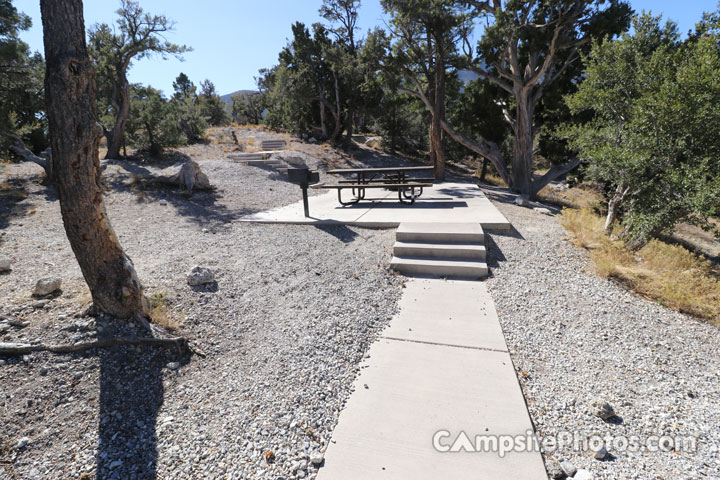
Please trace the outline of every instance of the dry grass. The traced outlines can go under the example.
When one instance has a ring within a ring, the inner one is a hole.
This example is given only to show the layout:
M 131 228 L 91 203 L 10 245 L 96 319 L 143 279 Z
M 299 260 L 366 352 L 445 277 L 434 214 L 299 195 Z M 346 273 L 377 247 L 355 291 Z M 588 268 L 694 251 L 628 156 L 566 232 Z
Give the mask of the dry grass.
M 551 203 L 569 208 L 582 209 L 587 208 L 597 211 L 603 211 L 605 208 L 605 201 L 601 193 L 590 185 L 586 184 L 581 184 L 576 187 L 568 188 L 563 190 L 549 186 L 542 189 L 537 196 L 540 201 Z
M 9 200 L 16 203 L 25 200 L 28 196 L 27 192 L 20 188 L 15 187 L 9 183 L 5 182 L 6 183 L 0 183 L 0 198 L 4 199 Z
M 150 309 L 149 317 L 152 322 L 170 331 L 177 330 L 183 323 L 184 319 L 184 315 L 179 316 L 173 312 L 170 311 L 166 295 L 164 292 L 156 292 L 149 295 Z
M 681 246 L 668 244 L 655 239 L 637 252 L 627 249 L 621 241 L 611 239 L 602 233 L 604 220 L 588 208 L 580 209 L 564 209 L 560 219 L 563 226 L 570 232 L 573 242 L 578 246 L 589 250 L 596 272 L 603 277 L 617 279 L 638 293 L 676 310 L 709 320 L 720 327 L 720 278 L 712 271 L 712 263 L 697 256 Z

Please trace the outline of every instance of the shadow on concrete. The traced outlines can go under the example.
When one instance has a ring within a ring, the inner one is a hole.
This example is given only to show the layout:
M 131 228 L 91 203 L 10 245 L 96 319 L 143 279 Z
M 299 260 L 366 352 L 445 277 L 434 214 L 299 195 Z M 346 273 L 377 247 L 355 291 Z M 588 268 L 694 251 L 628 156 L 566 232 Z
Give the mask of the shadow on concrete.
M 354 241 L 359 234 L 344 225 L 315 225 L 316 228 L 329 234 L 340 240 L 344 243 L 350 243 Z
M 415 203 L 411 205 L 402 203 L 395 197 L 392 202 L 388 199 L 382 202 L 377 202 L 373 205 L 372 209 L 399 209 L 403 208 L 412 209 L 447 209 L 468 207 L 467 202 L 457 201 L 435 201 L 430 199 L 426 199 L 421 198 L 417 199 Z

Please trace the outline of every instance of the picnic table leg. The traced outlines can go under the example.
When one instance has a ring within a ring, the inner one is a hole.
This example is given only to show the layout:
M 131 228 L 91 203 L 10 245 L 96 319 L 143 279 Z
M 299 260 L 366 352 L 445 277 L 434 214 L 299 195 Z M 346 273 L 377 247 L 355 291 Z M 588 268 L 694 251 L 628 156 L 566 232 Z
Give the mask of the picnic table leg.
M 415 187 L 412 187 L 413 193 L 414 198 L 417 198 L 421 196 L 423 192 L 423 187 L 417 187 L 418 189 L 418 193 L 416 194 L 414 193 Z M 404 198 L 410 199 L 410 198 L 404 191 L 403 194 L 406 197 Z
M 359 202 L 361 198 L 356 196 L 352 201 L 348 202 L 344 202 L 342 199 L 341 193 L 342 189 L 338 188 L 337 190 L 338 194 L 338 200 L 341 205 L 346 206 L 352 205 L 357 203 Z M 354 188 L 353 190 L 352 188 L 353 192 L 354 194 Z M 364 188 L 363 191 L 364 193 Z
M 416 196 L 414 192 L 416 187 L 400 187 L 398 190 L 398 198 L 401 203 L 411 205 L 415 203 Z M 405 193 L 408 188 L 410 189 L 411 193 L 409 196 Z M 410 201 L 404 200 L 404 198 L 409 200 Z

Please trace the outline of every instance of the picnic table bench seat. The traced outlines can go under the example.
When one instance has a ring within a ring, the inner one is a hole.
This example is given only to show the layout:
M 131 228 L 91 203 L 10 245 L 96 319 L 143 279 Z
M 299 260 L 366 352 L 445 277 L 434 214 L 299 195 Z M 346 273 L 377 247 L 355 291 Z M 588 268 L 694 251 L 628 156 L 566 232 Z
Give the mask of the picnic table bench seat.
M 365 198 L 365 189 L 397 189 L 399 202 L 406 204 L 413 204 L 416 198 L 421 195 L 424 187 L 432 187 L 431 183 L 412 182 L 394 183 L 356 183 L 328 184 L 317 184 L 310 187 L 316 189 L 336 189 L 338 193 L 338 200 L 341 205 L 346 206 L 355 204 Z M 354 199 L 348 202 L 342 201 L 342 189 L 352 189 L 354 195 L 357 189 L 357 193 Z

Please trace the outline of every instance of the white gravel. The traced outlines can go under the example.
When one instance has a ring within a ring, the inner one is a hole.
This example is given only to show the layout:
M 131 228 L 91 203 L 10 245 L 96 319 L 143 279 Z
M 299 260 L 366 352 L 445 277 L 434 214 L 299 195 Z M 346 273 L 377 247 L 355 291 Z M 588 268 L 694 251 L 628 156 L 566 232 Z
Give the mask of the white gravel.
M 350 228 L 246 224 L 235 221 L 240 215 L 297 201 L 301 190 L 261 169 L 230 162 L 218 147 L 196 147 L 187 150 L 218 188 L 216 194 L 196 193 L 190 199 L 172 190 L 151 188 L 134 193 L 122 186 L 122 177 L 116 177 L 107 199 L 110 218 L 149 293 L 165 293 L 171 310 L 185 317 L 180 332 L 194 340 L 207 357 L 177 357 L 173 352 L 144 348 L 121 347 L 72 355 L 34 354 L 19 358 L 2 357 L 0 368 L 0 478 L 43 479 L 93 478 L 114 479 L 314 478 L 318 467 L 311 462 L 323 452 L 366 350 L 394 313 L 401 282 L 388 268 L 394 236 L 393 231 Z M 1 252 L 17 259 L 12 271 L 0 277 L 0 315 L 30 323 L 23 327 L 13 327 L 0 318 L 0 341 L 69 343 L 106 335 L 136 333 L 142 327 L 86 317 L 79 313 L 90 301 L 63 231 L 57 202 L 49 189 L 33 184 L 25 211 L 36 209 L 35 213 L 10 217 L 0 236 Z M 28 296 L 35 281 L 49 275 L 63 278 L 63 292 L 41 305 Z M 212 269 L 217 283 L 193 287 L 187 285 L 185 275 L 195 264 Z
M 591 273 L 588 255 L 565 241 L 566 232 L 556 219 L 509 203 L 505 202 L 495 202 L 517 230 L 514 234 L 490 234 L 488 242 L 493 277 L 488 282 L 533 420 L 541 437 L 566 432 L 577 433 L 581 439 L 591 435 L 621 437 L 638 436 L 642 442 L 653 436 L 693 437 L 697 439 L 697 451 L 652 452 L 645 449 L 633 453 L 608 443 L 609 456 L 603 462 L 592 457 L 593 452 L 574 451 L 571 444 L 545 455 L 550 470 L 557 470 L 556 460 L 568 460 L 578 468 L 591 471 L 596 479 L 720 479 L 720 333 L 718 328 L 631 294 L 623 288 Z M 608 401 L 618 416 L 606 422 L 595 415 L 591 404 L 597 400 Z

